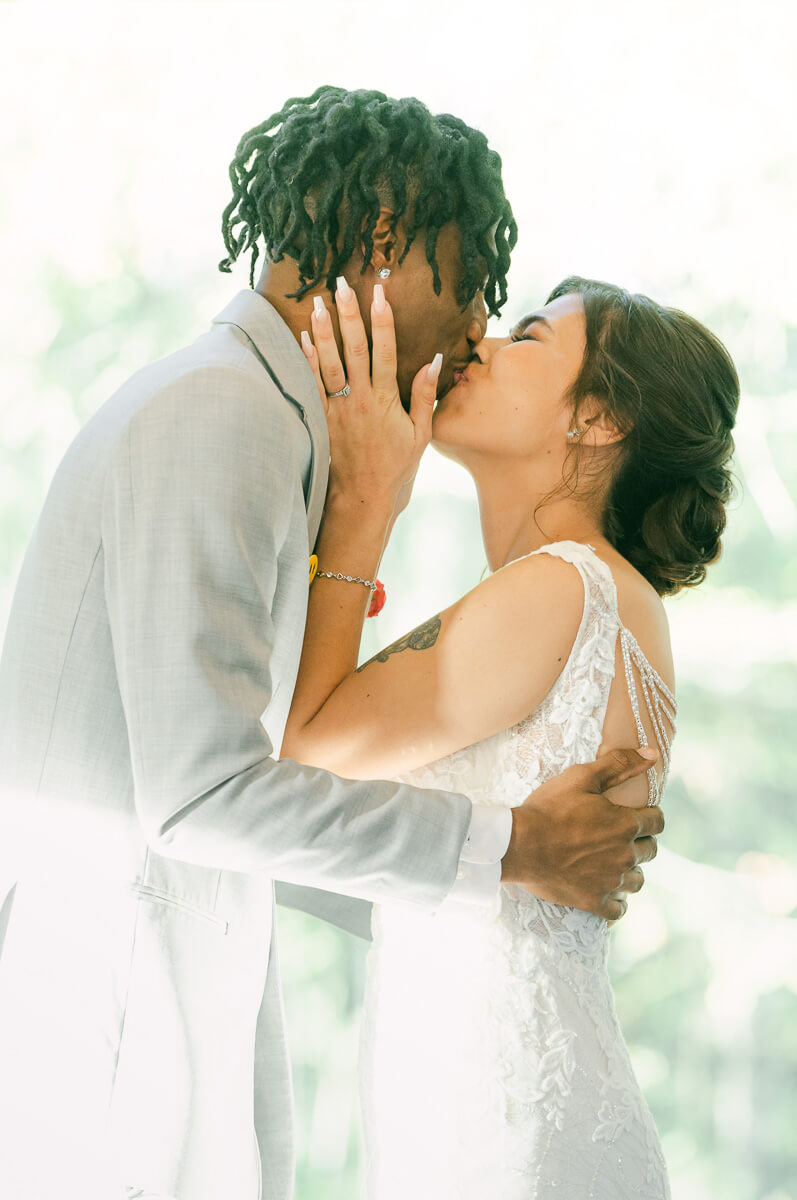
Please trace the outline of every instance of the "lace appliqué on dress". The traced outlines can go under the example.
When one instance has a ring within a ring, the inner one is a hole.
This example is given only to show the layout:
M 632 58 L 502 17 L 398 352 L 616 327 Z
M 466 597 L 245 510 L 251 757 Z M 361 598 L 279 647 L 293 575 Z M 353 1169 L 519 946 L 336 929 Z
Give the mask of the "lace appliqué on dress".
M 440 1092 L 430 1111 L 456 1109 L 454 1124 L 430 1117 L 414 1135 L 382 1129 L 377 1101 L 371 1135 L 380 1145 L 383 1171 L 373 1174 L 367 1200 L 392 1200 L 411 1191 L 416 1200 L 482 1200 L 489 1194 L 508 1200 L 551 1200 L 566 1195 L 591 1200 L 668 1200 L 666 1170 L 653 1121 L 637 1083 L 617 1021 L 607 970 L 608 928 L 602 919 L 537 898 L 519 886 L 502 886 L 498 911 L 475 913 L 470 923 L 441 909 L 434 918 L 413 919 L 395 909 L 382 908 L 375 923 L 375 960 L 398 967 L 392 983 L 418 971 L 418 997 L 404 996 L 398 1017 L 388 996 L 378 996 L 380 968 L 374 971 L 364 1054 L 377 1061 L 383 1094 L 392 1098 L 411 1077 L 416 1041 L 419 1067 L 450 1037 L 451 1074 L 457 1085 Z M 419 786 L 461 791 L 480 804 L 519 805 L 538 786 L 576 763 L 592 762 L 600 746 L 619 637 L 641 744 L 646 744 L 635 684 L 636 671 L 666 770 L 676 701 L 620 622 L 612 573 L 590 548 L 576 543 L 558 543 L 543 550 L 571 562 L 583 576 L 585 600 L 580 628 L 563 671 L 538 709 L 517 726 L 402 778 Z M 387 1042 L 408 1019 L 407 1003 L 417 1004 L 418 1037 L 404 1043 L 392 1063 Z M 659 798 L 657 774 L 648 773 L 650 802 Z M 419 1169 L 410 1182 L 401 1165 L 414 1157 Z M 382 1057 L 373 1053 L 368 1038 L 382 1040 Z

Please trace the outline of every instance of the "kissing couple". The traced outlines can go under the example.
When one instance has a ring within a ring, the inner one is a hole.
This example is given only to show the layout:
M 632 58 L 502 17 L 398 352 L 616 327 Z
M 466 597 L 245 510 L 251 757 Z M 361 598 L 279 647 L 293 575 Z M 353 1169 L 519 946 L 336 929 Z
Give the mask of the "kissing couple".
M 251 280 L 192 345 L 138 371 L 85 425 L 59 465 L 21 570 L 0 665 L 0 760 L 4 768 L 3 835 L 16 854 L 15 886 L 5 899 L 0 974 L 0 1194 L 29 1200 L 289 1200 L 293 1186 L 292 1104 L 274 922 L 275 893 L 348 929 L 372 928 L 361 1047 L 368 1200 L 662 1200 L 670 1194 L 659 1140 L 619 1030 L 606 965 L 609 934 L 655 853 L 676 714 L 673 667 L 662 597 L 700 583 L 721 549 L 739 386 L 728 351 L 693 317 L 607 283 L 569 276 L 502 338 L 486 338 L 487 318 L 502 311 L 516 230 L 497 155 L 480 132 L 413 99 L 322 86 L 243 135 L 229 172 L 234 194 L 224 214 L 225 269 L 251 249 Z M 385 601 L 378 564 L 429 442 L 473 475 L 490 573 L 472 592 L 358 666 L 363 621 Z

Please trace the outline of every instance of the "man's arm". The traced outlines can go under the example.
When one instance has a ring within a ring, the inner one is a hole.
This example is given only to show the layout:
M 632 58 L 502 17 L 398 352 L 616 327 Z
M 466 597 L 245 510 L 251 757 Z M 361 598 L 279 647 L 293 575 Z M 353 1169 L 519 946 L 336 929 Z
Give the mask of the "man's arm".
M 161 854 L 204 865 L 256 873 L 371 899 L 399 899 L 433 909 L 452 888 L 472 808 L 465 797 L 421 791 L 388 782 L 350 782 L 287 760 L 277 761 L 260 719 L 272 699 L 273 606 L 278 586 L 279 557 L 291 555 L 291 516 L 301 480 L 289 410 L 280 408 L 241 372 L 204 367 L 170 386 L 135 417 L 116 453 L 106 485 L 103 531 L 107 598 L 117 671 L 129 734 L 138 816 L 150 844 Z M 295 620 L 304 622 L 303 598 Z
M 413 383 L 409 414 L 404 412 L 397 392 L 395 333 L 390 305 L 373 303 L 371 317 L 373 345 L 370 349 L 354 295 L 345 287 L 335 295 L 346 358 L 345 373 L 326 312 L 321 305 L 312 319 L 316 346 L 303 334 L 304 349 L 314 373 L 327 414 L 332 452 L 328 506 L 317 549 L 324 570 L 336 570 L 332 560 L 346 561 L 342 574 L 373 579 L 390 524 L 386 519 L 417 470 L 419 458 L 429 440 L 439 361 L 418 372 Z M 653 835 L 664 825 L 659 809 L 629 816 L 610 803 L 601 792 L 641 773 L 649 764 L 634 751 L 608 756 L 590 768 L 573 769 L 536 792 L 521 812 L 474 806 L 465 847 L 471 864 L 459 873 L 475 876 L 482 898 L 503 879 L 528 885 L 541 895 L 616 919 L 626 902 L 615 890 L 637 891 L 643 882 L 637 864 L 655 855 Z M 303 758 L 303 731 L 313 723 L 312 741 L 318 742 L 318 715 L 354 679 L 365 601 L 358 585 L 330 581 L 337 594 L 313 588 L 300 672 L 289 723 L 287 745 Z M 395 678 L 380 693 L 390 699 L 385 712 L 371 705 L 373 689 L 370 676 L 362 696 L 374 722 L 365 739 L 371 748 L 353 744 L 362 723 L 359 718 L 348 726 L 344 699 L 342 725 L 332 712 L 333 736 L 311 761 L 348 772 L 361 770 L 372 749 L 385 747 L 395 726 L 396 735 L 385 759 L 394 771 L 398 755 L 425 761 L 464 744 L 459 711 L 446 730 L 435 707 L 439 689 L 431 686 L 431 714 L 423 710 L 424 687 L 415 683 L 403 704 L 421 709 L 419 725 L 406 724 L 407 711 L 397 711 L 394 700 L 400 689 Z M 524 665 L 519 678 L 520 697 L 510 689 L 508 710 L 486 716 L 503 727 L 511 723 L 512 706 L 520 704 L 521 716 L 529 711 L 528 670 Z M 562 793 L 569 802 L 569 820 L 563 823 L 552 810 Z M 443 731 L 442 744 L 428 745 L 428 728 Z M 544 828 L 539 853 L 535 846 L 535 820 Z M 427 651 L 439 632 L 424 634 L 421 648 Z M 376 755 L 362 773 L 380 773 Z M 469 711 L 479 700 L 469 693 L 464 706 Z M 470 741 L 483 733 L 483 714 Z M 475 637 L 473 645 L 489 645 L 489 638 Z M 347 397 L 336 399 L 348 378 Z

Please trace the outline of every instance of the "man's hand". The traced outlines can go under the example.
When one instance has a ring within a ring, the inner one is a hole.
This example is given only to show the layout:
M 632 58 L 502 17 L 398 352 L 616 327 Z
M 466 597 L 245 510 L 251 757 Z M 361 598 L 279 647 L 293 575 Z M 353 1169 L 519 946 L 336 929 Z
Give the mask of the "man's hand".
M 644 881 L 638 864 L 652 860 L 657 852 L 655 836 L 664 829 L 664 819 L 660 807 L 627 807 L 613 804 L 603 793 L 650 768 L 657 756 L 654 751 L 619 750 L 606 754 L 592 764 L 574 766 L 536 789 L 522 806 L 513 809 L 513 831 L 502 866 L 502 881 L 518 883 L 542 898 L 597 914 L 611 921 L 623 916 L 626 906 L 625 893 L 639 891 Z

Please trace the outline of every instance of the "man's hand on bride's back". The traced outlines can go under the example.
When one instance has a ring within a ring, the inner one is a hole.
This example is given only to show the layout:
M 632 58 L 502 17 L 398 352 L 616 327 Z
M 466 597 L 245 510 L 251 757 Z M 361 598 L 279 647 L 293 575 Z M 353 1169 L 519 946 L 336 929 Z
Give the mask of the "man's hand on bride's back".
M 356 294 L 341 280 L 335 298 L 345 362 L 341 361 L 329 312 L 323 304 L 317 302 L 312 320 L 313 344 L 303 337 L 304 350 L 313 369 L 326 412 L 331 444 L 330 499 L 342 496 L 355 503 L 382 504 L 395 514 L 406 506 L 420 460 L 431 438 L 432 419 L 441 359 L 421 368 L 414 379 L 409 414 L 402 407 L 397 380 L 397 353 L 393 313 L 380 285 L 375 288 L 371 313 L 372 351 L 369 345 Z M 333 396 L 347 385 L 350 389 L 349 395 Z
M 606 754 L 592 764 L 574 766 L 537 788 L 523 805 L 513 810 L 513 832 L 502 866 L 502 881 L 520 884 L 542 898 L 600 915 L 611 922 L 626 913 L 626 894 L 639 891 L 644 881 L 639 865 L 656 857 L 656 837 L 665 827 L 660 807 L 632 807 L 614 804 L 604 793 L 650 768 L 654 760 L 642 757 L 636 750 L 620 750 Z

